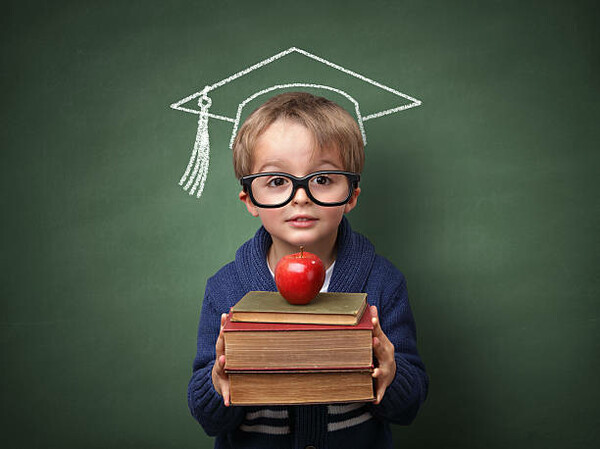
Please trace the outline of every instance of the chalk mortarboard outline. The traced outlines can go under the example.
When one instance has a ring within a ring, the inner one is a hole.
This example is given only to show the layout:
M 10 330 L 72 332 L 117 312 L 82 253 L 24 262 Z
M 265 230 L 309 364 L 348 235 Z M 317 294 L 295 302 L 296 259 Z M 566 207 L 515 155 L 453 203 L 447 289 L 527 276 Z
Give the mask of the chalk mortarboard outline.
M 229 147 L 232 148 L 238 128 L 243 108 L 249 102 L 261 95 L 279 89 L 302 87 L 329 90 L 342 95 L 354 104 L 356 116 L 365 146 L 367 142 L 363 122 L 422 105 L 421 101 L 375 81 L 362 75 L 296 47 L 292 47 L 232 75 L 214 84 L 206 86 L 201 90 L 170 105 L 172 109 L 178 110 L 199 115 L 198 129 L 191 157 L 184 173 L 179 182 L 185 191 L 200 198 L 204 188 L 209 166 L 209 146 L 208 121 L 209 117 L 224 121 L 232 122 L 234 124 Z M 410 101 L 410 103 L 370 114 L 363 117 L 360 111 L 359 103 L 351 96 L 340 89 L 321 84 L 305 83 L 291 83 L 272 86 L 252 94 L 238 105 L 236 117 L 232 118 L 207 112 L 212 103 L 208 93 L 232 81 L 288 55 L 294 52 L 298 53 L 400 97 Z M 199 110 L 192 109 L 181 106 L 198 97 Z

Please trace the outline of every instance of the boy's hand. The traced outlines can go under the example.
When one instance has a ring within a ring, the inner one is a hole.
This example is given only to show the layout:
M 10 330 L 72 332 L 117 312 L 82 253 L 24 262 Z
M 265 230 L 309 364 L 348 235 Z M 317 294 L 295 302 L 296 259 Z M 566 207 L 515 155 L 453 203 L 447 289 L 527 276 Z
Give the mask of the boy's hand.
M 387 388 L 392 382 L 396 373 L 395 350 L 394 346 L 383 332 L 380 325 L 378 317 L 378 312 L 376 306 L 371 306 L 370 311 L 372 316 L 373 330 L 373 342 L 374 354 L 378 362 L 378 366 L 374 370 L 372 376 L 375 380 L 375 390 L 376 397 L 375 404 L 379 404 L 383 397 Z
M 224 405 L 228 407 L 230 404 L 230 385 L 228 376 L 225 372 L 225 358 L 224 351 L 225 347 L 223 333 L 223 327 L 225 322 L 226 314 L 222 314 L 221 317 L 220 332 L 215 346 L 216 358 L 212 373 L 212 380 L 215 390 L 223 397 Z

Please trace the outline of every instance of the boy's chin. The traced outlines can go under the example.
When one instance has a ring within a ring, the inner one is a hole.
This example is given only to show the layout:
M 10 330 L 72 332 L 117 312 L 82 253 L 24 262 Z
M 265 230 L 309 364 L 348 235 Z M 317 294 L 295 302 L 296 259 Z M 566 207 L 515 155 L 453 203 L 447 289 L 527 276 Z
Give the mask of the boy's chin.
M 324 247 L 331 245 L 335 242 L 335 238 L 337 237 L 337 233 L 332 236 L 326 236 L 320 235 L 314 232 L 305 231 L 293 233 L 295 234 L 279 241 L 290 248 L 290 250 L 294 249 L 299 250 L 301 246 L 307 251 L 311 252 L 325 249 Z

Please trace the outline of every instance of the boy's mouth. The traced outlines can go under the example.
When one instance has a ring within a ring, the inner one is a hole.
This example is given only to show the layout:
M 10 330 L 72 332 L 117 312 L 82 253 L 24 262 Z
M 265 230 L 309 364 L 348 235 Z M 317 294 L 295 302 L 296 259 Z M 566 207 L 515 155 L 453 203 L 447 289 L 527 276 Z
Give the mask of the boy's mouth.
M 313 223 L 317 221 L 317 219 L 309 216 L 295 216 L 285 221 L 295 226 L 300 227 L 304 227 L 311 226 Z

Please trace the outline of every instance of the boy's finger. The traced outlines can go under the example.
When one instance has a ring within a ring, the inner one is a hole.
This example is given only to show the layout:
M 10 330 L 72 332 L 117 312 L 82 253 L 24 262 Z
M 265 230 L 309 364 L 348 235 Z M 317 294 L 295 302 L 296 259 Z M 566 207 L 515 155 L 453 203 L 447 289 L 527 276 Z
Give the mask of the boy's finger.
M 382 334 L 378 337 L 373 336 L 373 351 L 375 356 L 380 362 L 386 360 L 390 360 L 390 357 L 393 356 L 393 352 L 390 349 L 389 345 L 391 344 L 384 334 Z
M 385 390 L 382 391 L 377 393 L 375 404 L 377 405 L 380 404 L 383 397 L 383 393 Z
M 379 322 L 378 316 L 378 312 L 376 306 L 371 306 L 370 310 L 371 310 L 373 329 L 373 336 L 377 336 L 383 333 Z
M 378 311 L 376 306 L 372 305 L 370 307 L 371 315 L 376 318 L 378 317 Z
M 216 357 L 217 359 L 222 355 L 224 354 L 224 345 L 225 347 L 223 335 L 221 334 L 220 333 L 215 346 Z
M 230 402 L 229 386 L 228 383 L 225 383 L 222 387 L 222 394 L 224 402 L 224 405 L 229 408 Z
M 385 360 L 385 351 L 382 344 L 381 340 L 377 337 L 373 337 L 373 353 L 378 362 Z
M 372 376 L 375 380 L 375 399 L 374 404 L 376 405 L 380 403 L 382 398 L 385 391 L 385 386 L 383 386 L 383 381 L 381 378 L 382 374 L 383 374 L 380 368 L 375 368 L 373 372 Z
M 215 348 L 217 360 L 220 356 L 220 355 L 224 354 L 224 344 L 223 327 L 225 322 L 226 316 L 226 314 L 222 314 L 221 317 L 221 322 L 219 334 L 216 343 Z
M 372 319 L 372 322 L 375 323 L 375 319 L 378 319 L 378 314 L 377 307 L 375 306 L 370 306 L 370 311 Z
M 213 371 L 216 376 L 221 377 L 224 375 L 224 360 L 224 356 L 218 356 L 214 365 Z
M 377 337 L 373 337 L 373 346 L 374 350 L 377 350 L 381 344 L 381 342 L 379 338 Z
M 378 404 L 381 402 L 383 395 L 385 391 L 385 388 L 379 380 L 377 380 L 376 383 L 376 398 L 374 403 L 377 405 Z

